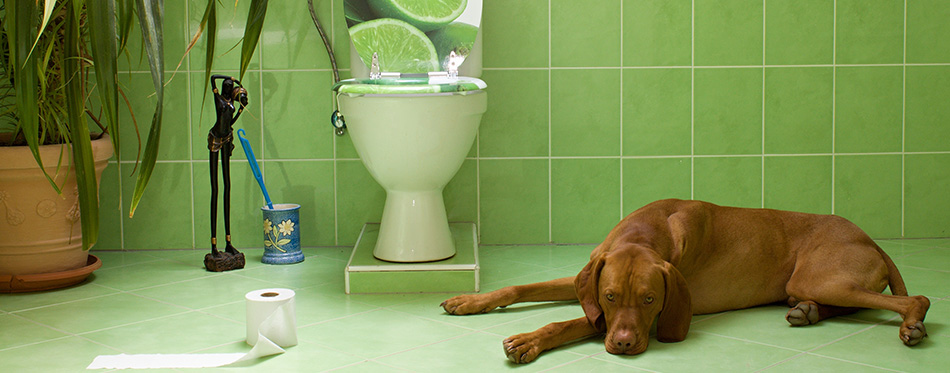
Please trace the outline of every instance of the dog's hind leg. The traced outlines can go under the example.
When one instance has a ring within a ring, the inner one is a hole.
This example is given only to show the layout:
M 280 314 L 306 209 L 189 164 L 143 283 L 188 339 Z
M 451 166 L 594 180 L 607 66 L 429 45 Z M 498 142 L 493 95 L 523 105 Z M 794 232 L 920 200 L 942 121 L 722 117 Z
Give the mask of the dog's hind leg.
M 860 279 L 849 278 L 849 272 L 821 273 L 814 271 L 796 269 L 786 287 L 789 295 L 802 301 L 791 310 L 785 318 L 794 325 L 811 324 L 824 318 L 842 314 L 860 308 L 884 309 L 896 312 L 904 318 L 900 328 L 899 337 L 908 346 L 917 345 L 927 334 L 923 322 L 931 302 L 924 296 L 902 296 L 882 294 L 868 289 Z

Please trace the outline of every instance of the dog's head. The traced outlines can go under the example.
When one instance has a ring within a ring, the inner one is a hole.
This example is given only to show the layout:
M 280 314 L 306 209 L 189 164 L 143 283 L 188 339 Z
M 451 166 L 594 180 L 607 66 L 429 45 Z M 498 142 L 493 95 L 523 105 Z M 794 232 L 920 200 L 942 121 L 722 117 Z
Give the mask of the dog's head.
M 657 340 L 664 342 L 676 342 L 685 339 L 692 315 L 688 288 L 682 274 L 674 267 L 647 248 L 632 244 L 625 245 L 599 255 L 591 260 L 575 278 L 576 293 L 591 325 L 602 331 L 606 330 L 605 345 L 607 351 L 612 354 L 639 354 L 647 349 L 652 321 L 657 320 Z

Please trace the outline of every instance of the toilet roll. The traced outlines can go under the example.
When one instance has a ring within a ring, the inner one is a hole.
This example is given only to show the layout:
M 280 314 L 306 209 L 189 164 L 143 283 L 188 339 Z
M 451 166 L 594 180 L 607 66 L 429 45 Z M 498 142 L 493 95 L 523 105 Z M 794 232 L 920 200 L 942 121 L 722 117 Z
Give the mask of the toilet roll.
M 294 292 L 289 289 L 262 289 L 249 292 L 245 296 L 246 302 L 246 327 L 247 333 L 246 342 L 254 347 L 247 353 L 197 354 L 135 354 L 103 355 L 97 356 L 87 369 L 139 369 L 162 368 L 203 368 L 224 366 L 285 352 L 284 348 L 297 345 Z

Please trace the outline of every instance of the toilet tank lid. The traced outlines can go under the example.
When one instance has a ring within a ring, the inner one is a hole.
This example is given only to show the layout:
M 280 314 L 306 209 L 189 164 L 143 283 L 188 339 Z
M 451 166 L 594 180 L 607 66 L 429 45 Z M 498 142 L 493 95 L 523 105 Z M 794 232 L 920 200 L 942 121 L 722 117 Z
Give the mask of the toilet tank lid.
M 411 94 L 468 92 L 481 90 L 487 88 L 487 84 L 480 79 L 469 77 L 448 78 L 442 77 L 402 77 L 398 78 L 362 79 L 349 79 L 340 81 L 333 86 L 333 92 L 352 94 Z

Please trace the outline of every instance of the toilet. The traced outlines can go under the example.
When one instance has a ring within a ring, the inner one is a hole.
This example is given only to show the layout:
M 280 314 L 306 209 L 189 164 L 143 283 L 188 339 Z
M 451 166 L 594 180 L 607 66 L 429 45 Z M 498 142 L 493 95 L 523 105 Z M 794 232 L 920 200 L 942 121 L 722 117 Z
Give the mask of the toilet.
M 480 39 L 477 33 L 481 12 L 481 0 L 467 0 L 464 11 L 447 14 L 434 21 L 385 9 L 371 9 L 346 15 L 351 37 L 351 67 L 354 78 L 341 81 L 332 88 L 338 111 L 333 117 L 339 129 L 343 124 L 367 170 L 386 191 L 386 199 L 373 256 L 379 260 L 402 263 L 434 262 L 454 257 L 456 249 L 446 214 L 442 191 L 461 166 L 472 146 L 483 114 L 487 109 L 487 85 L 476 77 L 481 74 Z M 370 1 L 369 8 L 388 1 Z M 396 46 L 410 45 L 407 51 Z

